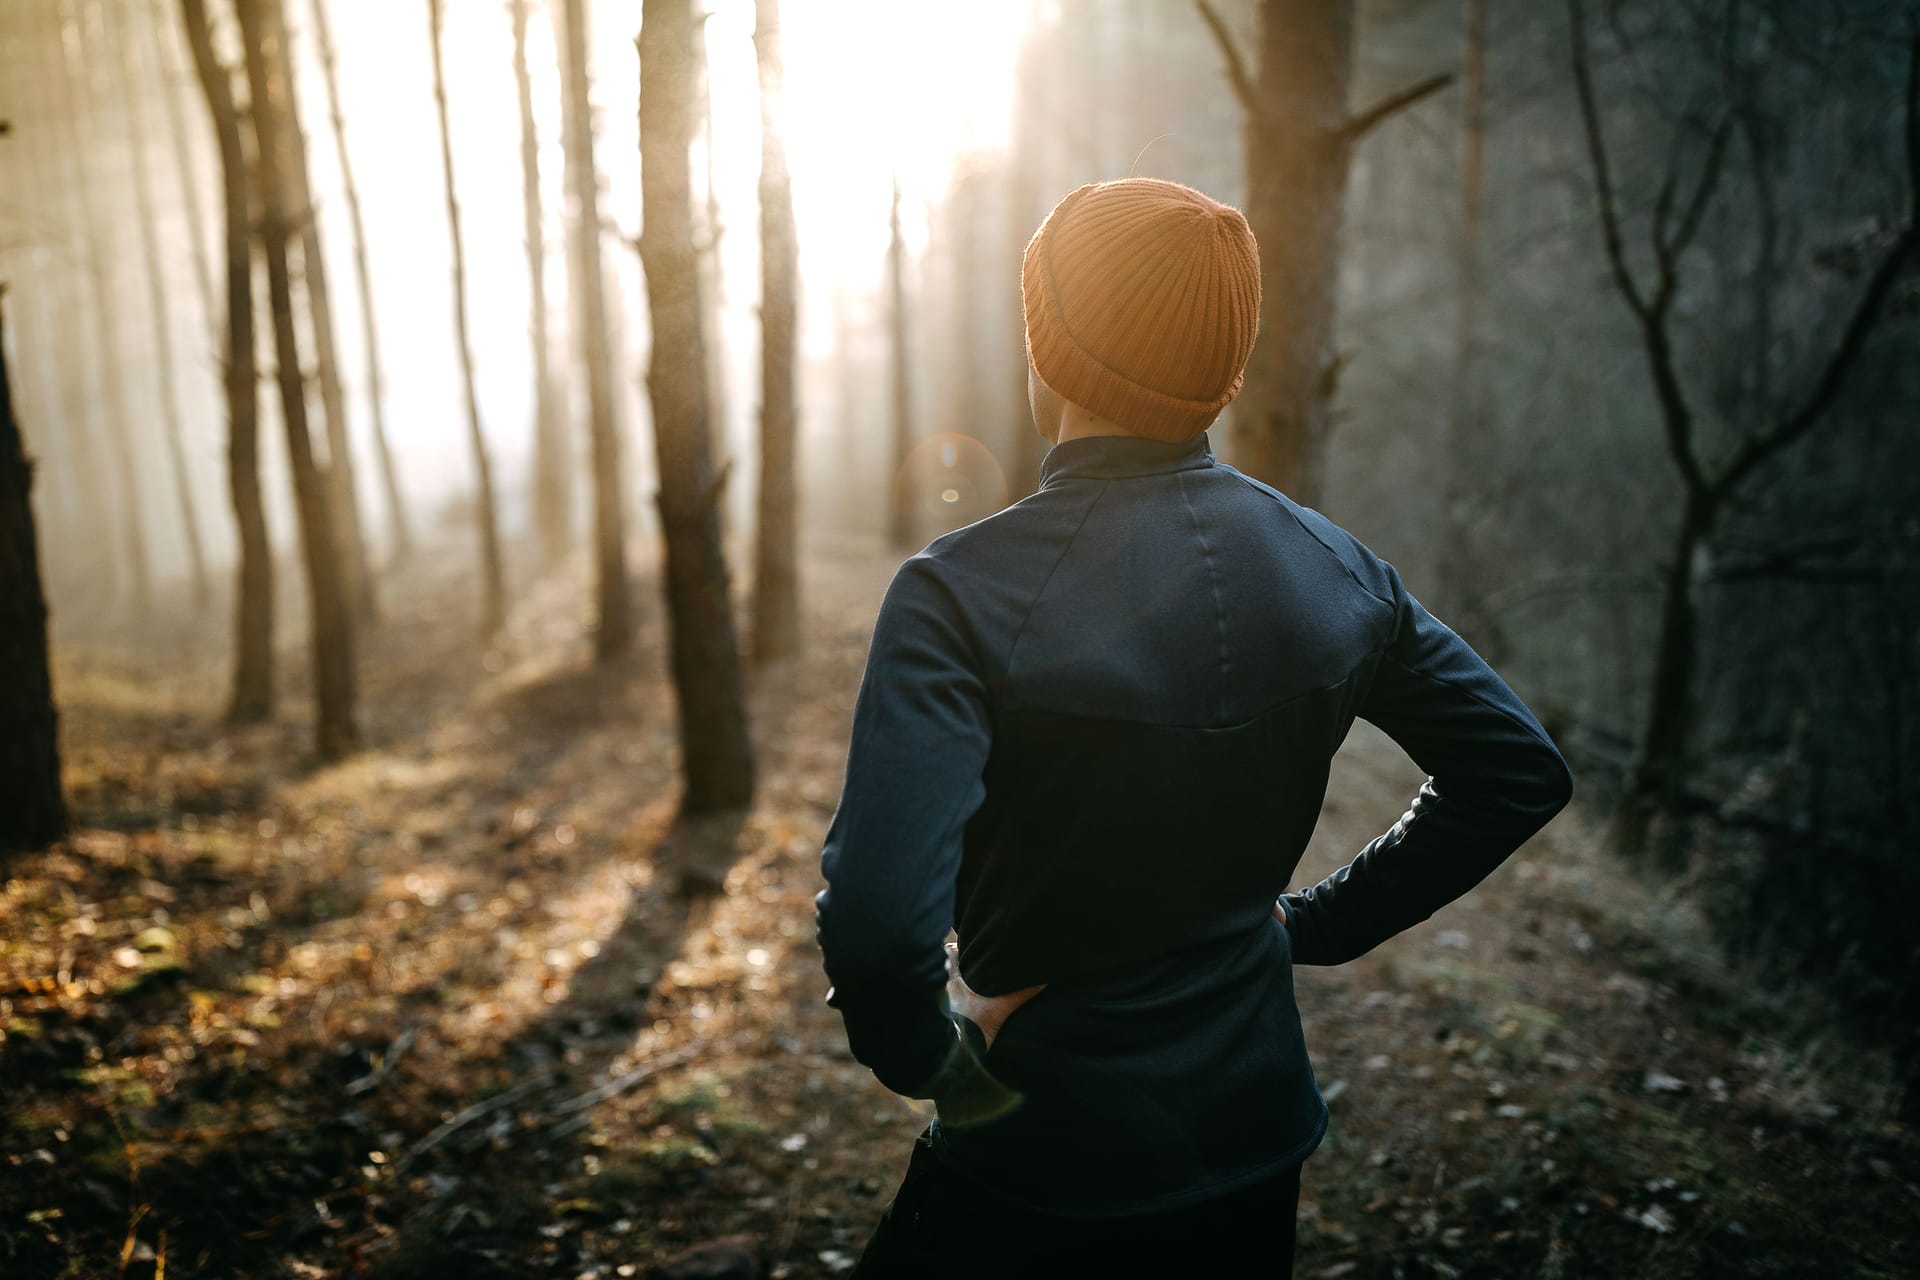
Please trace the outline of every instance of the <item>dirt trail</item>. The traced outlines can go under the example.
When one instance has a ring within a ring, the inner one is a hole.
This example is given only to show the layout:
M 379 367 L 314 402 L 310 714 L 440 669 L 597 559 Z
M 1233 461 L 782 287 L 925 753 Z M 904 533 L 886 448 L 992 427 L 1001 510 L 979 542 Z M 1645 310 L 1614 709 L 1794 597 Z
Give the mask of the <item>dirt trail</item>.
M 14 863 L 0 902 L 0 1082 L 0 1273 L 27 1278 L 68 1274 L 191 1275 L 629 1276 L 691 1244 L 738 1232 L 753 1236 L 777 1277 L 843 1272 L 893 1189 L 924 1116 L 849 1059 L 811 937 L 819 844 L 836 800 L 867 631 L 891 564 L 868 552 L 811 565 L 808 655 L 753 676 L 764 788 L 745 822 L 673 832 L 672 713 L 650 594 L 633 663 L 595 672 L 577 622 L 580 581 L 541 583 L 498 646 L 482 649 L 450 582 L 406 592 L 366 657 L 368 751 L 339 767 L 309 772 L 295 694 L 286 724 L 232 735 L 220 731 L 218 657 L 67 649 L 59 673 L 78 833 L 67 847 Z M 1309 1045 L 1334 1121 L 1304 1180 L 1300 1276 L 1896 1276 L 1920 1270 L 1920 1143 L 1883 1116 L 1878 1064 L 1836 1039 L 1808 1040 L 1805 997 L 1758 990 L 1722 965 L 1682 901 L 1630 880 L 1571 810 L 1466 899 L 1349 966 L 1296 972 Z M 1400 815 L 1421 777 L 1391 743 L 1363 723 L 1345 745 L 1300 885 L 1330 871 Z

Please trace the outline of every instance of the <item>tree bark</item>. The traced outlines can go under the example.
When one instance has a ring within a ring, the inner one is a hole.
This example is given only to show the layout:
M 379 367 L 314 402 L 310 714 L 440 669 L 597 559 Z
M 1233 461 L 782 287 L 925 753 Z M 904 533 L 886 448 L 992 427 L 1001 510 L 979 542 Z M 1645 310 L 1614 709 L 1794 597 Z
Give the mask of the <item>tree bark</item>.
M 797 318 L 797 254 L 791 190 L 784 144 L 785 96 L 778 0 L 756 0 L 756 43 L 761 97 L 762 161 L 760 184 L 762 259 L 762 380 L 759 510 L 757 526 L 753 645 L 758 660 L 773 660 L 795 654 L 800 646 L 796 488 L 796 448 L 795 357 Z
M 1341 364 L 1335 343 L 1339 255 L 1346 183 L 1353 144 L 1380 122 L 1450 82 L 1447 76 L 1431 77 L 1354 114 L 1348 108 L 1354 41 L 1354 0 L 1262 0 L 1258 10 L 1258 76 L 1248 71 L 1208 0 L 1195 0 L 1227 59 L 1228 76 L 1245 110 L 1246 215 L 1261 249 L 1261 326 L 1233 410 L 1234 463 L 1241 469 L 1311 507 L 1322 499 L 1331 429 L 1331 408 Z
M 665 581 L 685 780 L 682 813 L 695 814 L 746 807 L 753 796 L 754 774 L 741 671 L 717 509 L 719 481 L 712 464 L 697 255 L 692 236 L 689 150 L 695 121 L 694 40 L 697 32 L 690 0 L 645 0 L 640 38 L 640 138 L 644 229 L 640 244 L 651 310 L 653 341 L 648 379 L 658 457 L 659 503 L 665 546 Z
M 345 405 L 332 320 L 331 291 L 321 241 L 317 210 L 312 203 L 306 142 L 298 107 L 298 89 L 290 42 L 283 38 L 276 45 L 276 69 L 286 104 L 285 133 L 288 213 L 299 231 L 303 280 L 308 301 L 328 448 L 328 464 L 325 471 L 336 547 L 342 559 L 343 580 L 349 602 L 359 619 L 370 622 L 376 615 L 375 585 L 366 554 Z
M 905 288 L 905 251 L 900 222 L 900 195 L 897 177 L 893 184 L 890 209 L 890 240 L 887 258 L 889 347 L 891 378 L 892 456 L 889 471 L 889 544 L 897 551 L 911 550 L 916 537 L 911 497 L 904 479 L 913 442 Z
M 569 239 L 571 288 L 575 301 L 576 333 L 587 375 L 595 510 L 595 544 L 598 616 L 595 638 L 596 660 L 605 662 L 625 653 L 631 645 L 632 625 L 626 579 L 622 470 L 600 248 L 597 178 L 593 150 L 585 0 L 564 0 L 564 12 L 554 9 L 562 31 L 563 126 L 567 185 L 570 191 Z
M 519 107 L 525 237 L 530 289 L 530 327 L 535 393 L 535 436 L 532 508 L 543 561 L 555 565 L 570 547 L 572 530 L 568 454 L 563 426 L 556 404 L 551 367 L 545 271 L 546 256 L 539 168 L 539 144 L 526 51 L 528 15 L 527 0 L 510 0 L 514 45 L 513 63 Z
M 32 470 L 14 414 L 5 351 L 4 310 L 0 308 L 0 674 L 0 795 L 0 854 L 42 847 L 61 838 L 68 827 L 61 785 L 56 712 L 53 696 L 47 635 L 47 609 L 41 579 L 31 496 Z
M 229 424 L 228 483 L 237 525 L 239 549 L 235 611 L 235 659 L 228 719 L 238 725 L 270 719 L 273 706 L 273 562 L 259 477 L 258 442 L 258 402 L 247 162 L 240 120 L 232 92 L 233 73 L 216 58 L 204 0 L 181 0 L 183 25 L 212 120 L 221 158 L 227 301 L 223 371 Z
M 373 438 L 388 512 L 394 561 L 405 562 L 413 551 L 410 524 L 391 450 L 385 412 L 383 374 L 360 201 L 348 154 L 334 49 L 324 0 L 311 0 L 311 12 L 329 104 L 329 118 L 342 174 L 344 196 L 350 216 L 357 288 L 360 304 Z
M 207 609 L 211 596 L 211 583 L 187 465 L 179 403 L 167 286 L 152 209 L 154 192 L 148 165 L 145 114 L 136 92 L 138 81 L 126 34 L 110 20 L 103 23 L 104 36 L 112 45 L 122 105 L 126 114 L 136 216 L 149 304 L 149 324 L 159 385 L 159 410 L 192 572 L 196 609 Z
M 468 329 L 465 261 L 452 156 L 442 54 L 442 0 L 427 0 L 432 48 L 434 91 L 451 246 L 456 340 L 460 356 L 469 439 L 476 475 L 476 522 L 480 544 L 483 579 L 483 634 L 491 636 L 504 624 L 505 594 L 492 477 L 479 415 L 471 343 Z
M 357 744 L 352 625 L 336 552 L 327 483 L 313 456 L 293 306 L 289 249 L 292 238 L 289 214 L 289 103 L 274 69 L 286 35 L 281 0 L 235 0 L 241 23 L 255 137 L 260 205 L 260 239 L 267 265 L 270 303 L 274 323 L 277 376 L 308 589 L 316 715 L 316 747 L 323 761 L 346 756 Z
M 97 343 L 83 349 L 96 354 L 107 390 L 103 398 L 110 466 L 118 482 L 121 508 L 117 520 L 134 616 L 144 619 L 152 615 L 152 583 L 144 532 L 143 507 L 124 372 L 126 368 L 111 283 L 114 272 L 109 239 L 101 233 L 95 188 L 88 174 L 81 139 L 87 132 L 82 119 L 97 120 L 90 63 L 86 51 L 84 12 L 77 1 L 62 4 L 62 26 L 70 21 L 76 38 L 72 42 L 62 41 L 70 108 L 63 115 L 78 182 L 74 194 L 94 315 Z

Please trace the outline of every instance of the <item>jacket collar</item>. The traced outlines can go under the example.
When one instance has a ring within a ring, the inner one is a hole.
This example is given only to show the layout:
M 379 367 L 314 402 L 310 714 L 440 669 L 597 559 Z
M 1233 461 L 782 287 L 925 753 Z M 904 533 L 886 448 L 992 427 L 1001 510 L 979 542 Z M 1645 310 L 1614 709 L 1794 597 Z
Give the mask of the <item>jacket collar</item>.
M 1207 435 L 1204 431 L 1186 441 L 1170 442 L 1132 435 L 1081 436 L 1051 446 L 1041 459 L 1040 489 L 1074 478 L 1116 479 L 1212 467 L 1214 460 Z

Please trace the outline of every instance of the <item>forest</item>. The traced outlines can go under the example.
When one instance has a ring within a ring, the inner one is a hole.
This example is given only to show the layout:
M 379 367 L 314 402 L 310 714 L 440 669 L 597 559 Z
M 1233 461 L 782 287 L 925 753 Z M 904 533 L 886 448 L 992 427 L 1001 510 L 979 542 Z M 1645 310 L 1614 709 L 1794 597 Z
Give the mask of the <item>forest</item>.
M 851 1271 L 933 1109 L 889 1092 L 852 1055 L 822 971 L 813 911 L 876 609 L 907 556 L 1034 493 L 1049 446 L 1030 412 L 1021 257 L 1049 208 L 1081 184 L 1139 175 L 1183 182 L 1242 210 L 1260 246 L 1261 322 L 1241 392 L 1207 433 L 1217 457 L 1353 531 L 1526 698 L 1573 766 L 1575 802 L 1473 893 L 1348 965 L 1295 969 L 1300 1013 L 1332 1124 L 1304 1171 L 1295 1273 L 1318 1277 L 1910 1277 L 1920 1257 L 1920 681 L 1920 5 L 1911 0 L 117 0 L 113 0 L 0 0 L 0 1277 L 831 1277 Z M 1365 721 L 1346 738 L 1296 886 L 1317 882 L 1400 817 L 1425 774 Z

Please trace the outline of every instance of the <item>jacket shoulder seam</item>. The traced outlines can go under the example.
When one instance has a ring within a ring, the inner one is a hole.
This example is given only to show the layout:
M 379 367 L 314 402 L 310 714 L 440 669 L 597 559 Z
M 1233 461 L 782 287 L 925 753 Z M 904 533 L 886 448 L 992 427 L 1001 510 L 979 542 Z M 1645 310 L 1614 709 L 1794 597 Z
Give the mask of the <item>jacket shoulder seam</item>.
M 1319 545 L 1334 559 L 1358 587 L 1370 597 L 1394 612 L 1398 606 L 1360 578 L 1353 568 L 1324 537 L 1303 520 L 1291 501 L 1271 488 L 1235 468 L 1225 467 L 1244 484 L 1267 497 L 1281 507 L 1290 520 Z

